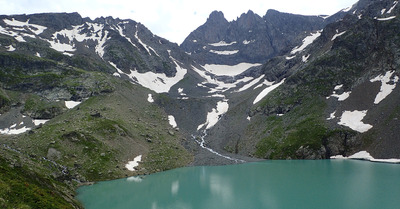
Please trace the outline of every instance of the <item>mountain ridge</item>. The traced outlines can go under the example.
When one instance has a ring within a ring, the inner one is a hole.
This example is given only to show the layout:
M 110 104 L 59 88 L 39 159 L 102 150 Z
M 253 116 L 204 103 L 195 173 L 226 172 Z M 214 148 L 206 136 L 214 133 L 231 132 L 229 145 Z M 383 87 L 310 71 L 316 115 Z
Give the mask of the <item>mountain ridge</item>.
M 81 183 L 152 173 L 189 165 L 218 165 L 265 159 L 326 159 L 340 155 L 348 156 L 363 150 L 368 151 L 375 158 L 399 158 L 398 118 L 399 82 L 399 15 L 398 1 L 387 0 L 383 1 L 362 0 L 351 7 L 331 16 L 301 16 L 270 10 L 262 17 L 249 11 L 229 23 L 221 12 L 213 11 L 207 21 L 190 35 L 181 46 L 153 34 L 143 25 L 132 20 L 124 20 L 105 17 L 95 19 L 83 18 L 76 13 L 0 16 L 0 138 L 1 148 L 0 169 L 17 174 L 26 173 L 46 180 L 41 185 L 23 174 L 17 182 L 21 189 L 26 181 L 45 191 L 57 191 L 57 197 L 76 208 L 82 207 L 73 197 L 73 190 Z M 0 205 L 7 207 L 37 204 L 13 199 L 14 194 L 10 189 L 10 179 L 0 174 L 0 197 L 11 202 L 0 200 Z M 131 171 L 125 166 L 140 156 L 141 162 Z M 43 196 L 52 200 L 48 192 Z

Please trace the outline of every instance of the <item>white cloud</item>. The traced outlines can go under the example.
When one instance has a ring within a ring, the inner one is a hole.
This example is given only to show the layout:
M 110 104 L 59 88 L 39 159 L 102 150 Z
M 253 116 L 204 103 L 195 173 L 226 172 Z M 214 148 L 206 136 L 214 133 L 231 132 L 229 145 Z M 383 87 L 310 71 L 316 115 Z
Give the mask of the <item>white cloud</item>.
M 275 9 L 279 11 L 293 13 L 309 15 L 326 14 L 332 14 L 355 3 L 358 0 L 288 0 L 284 1 L 266 0 L 257 0 L 237 1 L 221 0 L 217 1 L 213 0 L 194 1 L 174 0 L 111 0 L 61 0 L 57 1 L 49 0 L 0 0 L 0 14 L 27 14 L 49 12 L 78 12 L 85 17 L 87 16 L 93 19 L 102 16 L 109 16 L 118 17 L 122 19 L 132 19 L 142 23 L 154 33 L 171 41 L 181 43 L 189 33 L 204 23 L 212 11 L 218 10 L 223 12 L 227 20 L 231 21 L 235 19 L 243 13 L 249 10 L 253 11 L 261 16 L 265 15 L 267 9 Z

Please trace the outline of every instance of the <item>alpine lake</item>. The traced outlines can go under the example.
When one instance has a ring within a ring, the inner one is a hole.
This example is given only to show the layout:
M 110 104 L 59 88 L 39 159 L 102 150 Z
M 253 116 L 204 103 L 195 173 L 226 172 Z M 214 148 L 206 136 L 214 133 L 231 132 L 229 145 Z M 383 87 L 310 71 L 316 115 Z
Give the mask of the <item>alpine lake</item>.
M 389 209 L 400 208 L 400 164 L 390 164 L 353 160 L 273 160 L 225 166 L 186 167 L 150 175 L 100 182 L 93 185 L 80 187 L 77 191 L 77 197 L 86 209 L 265 209 Z

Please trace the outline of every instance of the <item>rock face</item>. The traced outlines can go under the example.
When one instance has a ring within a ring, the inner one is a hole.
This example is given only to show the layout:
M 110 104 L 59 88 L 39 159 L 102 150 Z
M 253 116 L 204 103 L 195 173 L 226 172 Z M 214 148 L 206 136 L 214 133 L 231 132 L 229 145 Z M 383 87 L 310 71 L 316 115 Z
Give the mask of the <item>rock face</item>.
M 283 13 L 273 10 L 268 10 L 265 16 L 261 17 L 250 10 L 246 13 L 242 14 L 237 20 L 230 22 L 226 20 L 221 12 L 215 11 L 210 15 L 205 24 L 201 26 L 190 34 L 181 45 L 182 49 L 191 54 L 194 59 L 202 64 L 221 64 L 234 65 L 242 62 L 257 63 L 263 63 L 286 50 L 288 50 L 299 44 L 306 34 L 321 29 L 327 24 L 335 20 L 340 16 L 333 18 L 325 19 L 319 16 L 306 16 Z

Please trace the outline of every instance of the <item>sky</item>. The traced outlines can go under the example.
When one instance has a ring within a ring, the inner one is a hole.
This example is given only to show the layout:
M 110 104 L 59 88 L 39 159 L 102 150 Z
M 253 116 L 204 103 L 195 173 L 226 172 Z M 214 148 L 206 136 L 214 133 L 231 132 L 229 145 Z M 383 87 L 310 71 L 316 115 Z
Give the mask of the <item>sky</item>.
M 241 14 L 251 10 L 260 16 L 264 16 L 268 9 L 273 9 L 283 12 L 306 15 L 331 15 L 342 9 L 352 6 L 358 0 L 254 0 L 199 0 L 195 1 L 191 0 L 0 0 L 0 15 L 23 14 L 27 14 L 51 12 L 76 12 L 80 13 L 82 17 L 89 17 L 92 19 L 103 16 L 104 17 L 111 16 L 115 18 L 126 19 L 130 19 L 142 23 L 155 34 L 178 44 L 182 43 L 187 36 L 194 30 L 201 25 L 205 23 L 210 13 L 215 10 L 222 11 L 225 17 L 228 21 L 236 20 Z

